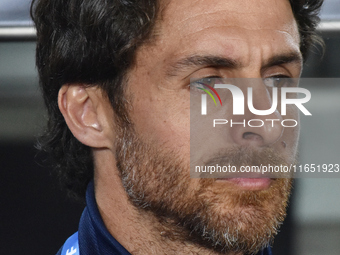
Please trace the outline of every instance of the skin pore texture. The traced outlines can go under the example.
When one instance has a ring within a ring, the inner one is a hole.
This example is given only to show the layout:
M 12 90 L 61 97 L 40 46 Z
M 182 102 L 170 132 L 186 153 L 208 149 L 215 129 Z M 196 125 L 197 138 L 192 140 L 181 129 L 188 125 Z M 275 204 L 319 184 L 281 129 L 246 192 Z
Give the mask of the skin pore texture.
M 82 98 L 82 109 L 79 114 L 79 123 L 84 123 L 86 132 L 81 128 L 81 124 L 72 126 L 71 122 L 78 118 L 65 118 L 72 132 L 81 142 L 92 147 L 95 164 L 95 195 L 99 210 L 110 233 L 132 254 L 252 254 L 264 247 L 271 241 L 284 217 L 291 186 L 290 179 L 270 179 L 265 186 L 241 186 L 238 181 L 221 181 L 214 179 L 190 179 L 190 79 L 199 79 L 209 77 L 236 78 L 258 78 L 265 79 L 280 76 L 298 78 L 301 72 L 301 55 L 299 51 L 300 40 L 297 27 L 288 0 L 262 0 L 258 1 L 218 0 L 206 1 L 172 0 L 163 6 L 153 41 L 142 46 L 137 52 L 135 64 L 128 74 L 125 94 L 130 123 L 123 123 L 113 117 L 114 113 L 108 99 L 98 90 L 87 88 L 81 91 L 85 96 L 77 97 L 76 86 L 63 86 L 59 105 L 64 104 L 64 110 L 78 107 L 67 107 L 68 100 Z M 269 159 L 278 164 L 291 164 L 295 161 L 299 131 L 298 127 L 288 129 L 278 125 L 273 128 L 265 124 L 263 128 L 254 130 L 240 126 L 228 128 L 216 149 L 225 151 L 225 157 L 250 166 L 254 161 L 267 163 Z M 271 104 L 270 94 L 264 85 L 254 84 L 254 108 L 259 109 L 269 109 Z M 208 63 L 204 61 L 187 61 L 191 59 L 219 58 L 235 65 Z M 288 109 L 286 118 L 298 118 L 296 109 Z M 283 119 L 279 112 L 275 111 L 269 118 Z M 255 118 L 249 111 L 242 118 Z M 218 152 L 212 151 L 211 158 Z M 269 116 L 255 116 L 264 119 Z

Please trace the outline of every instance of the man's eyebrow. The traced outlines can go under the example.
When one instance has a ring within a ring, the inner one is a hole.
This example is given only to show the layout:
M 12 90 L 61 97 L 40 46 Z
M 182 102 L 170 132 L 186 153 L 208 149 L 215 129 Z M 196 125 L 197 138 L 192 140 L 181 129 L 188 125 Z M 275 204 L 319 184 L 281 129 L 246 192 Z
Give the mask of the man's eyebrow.
M 236 60 L 228 58 L 210 55 L 193 55 L 182 59 L 171 65 L 167 73 L 170 76 L 176 76 L 177 73 L 186 69 L 196 67 L 214 67 L 231 68 L 231 69 L 240 67 L 241 63 Z
M 176 76 L 179 72 L 189 68 L 198 67 L 217 67 L 235 69 L 242 67 L 242 63 L 234 59 L 223 57 L 211 55 L 192 55 L 181 59 L 170 66 L 167 72 L 167 76 Z M 267 60 L 264 64 L 261 69 L 264 69 L 273 66 L 285 64 L 292 63 L 302 64 L 303 61 L 300 53 L 293 51 L 294 52 L 283 53 L 272 57 Z
M 303 62 L 302 57 L 300 53 L 295 51 L 293 52 L 285 53 L 273 56 L 266 61 L 262 67 L 262 69 L 265 69 L 274 66 L 276 66 L 284 64 L 294 63 L 302 65 Z

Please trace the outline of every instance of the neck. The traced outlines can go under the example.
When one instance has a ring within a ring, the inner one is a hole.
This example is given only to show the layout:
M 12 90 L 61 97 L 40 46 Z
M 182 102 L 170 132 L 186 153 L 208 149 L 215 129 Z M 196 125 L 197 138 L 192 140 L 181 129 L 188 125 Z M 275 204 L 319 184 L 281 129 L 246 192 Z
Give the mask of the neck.
M 183 241 L 183 238 L 177 237 L 175 233 L 180 231 L 171 231 L 171 223 L 159 219 L 150 212 L 135 207 L 130 201 L 121 182 L 120 177 L 116 174 L 111 173 L 115 170 L 107 166 L 115 166 L 115 161 L 107 157 L 106 159 L 98 161 L 106 165 L 96 164 L 95 178 L 94 182 L 95 186 L 95 196 L 99 211 L 106 227 L 112 236 L 132 254 L 136 255 L 159 254 L 169 255 L 186 254 L 197 254 L 204 255 L 221 254 L 187 241 Z M 227 254 L 236 254 L 234 253 L 224 253 Z M 99 167 L 101 170 L 97 171 Z

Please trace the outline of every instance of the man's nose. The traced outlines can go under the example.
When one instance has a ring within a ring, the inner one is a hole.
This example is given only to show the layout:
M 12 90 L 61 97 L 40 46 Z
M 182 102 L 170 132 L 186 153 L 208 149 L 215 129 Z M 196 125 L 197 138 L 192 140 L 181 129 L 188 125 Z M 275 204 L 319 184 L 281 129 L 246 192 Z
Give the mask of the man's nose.
M 273 89 L 268 88 L 260 81 L 249 83 L 248 88 L 252 87 L 252 96 L 247 90 L 243 91 L 246 96 L 245 109 L 244 115 L 233 115 L 233 121 L 234 123 L 231 128 L 231 136 L 235 143 L 242 146 L 252 146 L 263 147 L 272 145 L 280 139 L 283 133 L 284 128 L 281 124 L 282 120 L 282 116 L 277 109 L 277 105 L 279 101 L 275 92 L 273 97 Z M 267 111 L 269 114 L 261 115 L 256 115 L 260 112 L 265 113 L 266 110 L 272 109 L 272 107 L 276 107 L 274 111 Z M 249 110 L 248 104 L 250 96 L 252 100 L 250 103 L 251 107 Z

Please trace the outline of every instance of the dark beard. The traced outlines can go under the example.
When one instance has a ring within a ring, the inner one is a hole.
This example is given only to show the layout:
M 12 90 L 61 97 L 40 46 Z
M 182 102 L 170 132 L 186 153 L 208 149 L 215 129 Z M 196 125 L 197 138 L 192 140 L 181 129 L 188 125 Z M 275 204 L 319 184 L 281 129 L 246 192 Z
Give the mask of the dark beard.
M 163 149 L 167 146 L 152 146 L 141 140 L 133 129 L 124 127 L 119 129 L 116 147 L 116 154 L 117 166 L 120 172 L 123 184 L 131 202 L 139 210 L 151 212 L 161 224 L 162 228 L 158 230 L 168 239 L 176 241 L 194 243 L 221 253 L 234 252 L 242 252 L 246 254 L 254 254 L 269 244 L 275 235 L 286 214 L 286 208 L 291 187 L 291 180 L 281 178 L 273 180 L 271 185 L 267 190 L 251 191 L 243 191 L 237 190 L 232 185 L 216 183 L 214 179 L 190 179 L 190 163 L 183 160 L 177 152 Z M 262 158 L 265 162 L 267 158 L 279 158 L 271 150 L 263 153 L 253 152 L 253 157 Z M 232 155 L 236 156 L 237 152 Z

